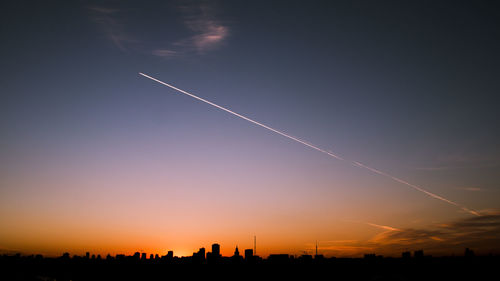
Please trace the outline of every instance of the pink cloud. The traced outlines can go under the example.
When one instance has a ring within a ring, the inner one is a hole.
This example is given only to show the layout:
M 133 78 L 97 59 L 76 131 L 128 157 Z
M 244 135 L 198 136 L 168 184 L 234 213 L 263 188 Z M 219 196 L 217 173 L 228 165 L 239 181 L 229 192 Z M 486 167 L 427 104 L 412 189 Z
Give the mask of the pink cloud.
M 131 25 L 130 20 L 127 16 L 127 11 L 109 7 L 99 6 L 92 6 L 88 7 L 91 20 L 95 22 L 106 37 L 111 42 L 119 49 L 125 52 L 131 51 L 131 50 L 149 54 L 167 59 L 189 55 L 202 55 L 209 51 L 217 48 L 226 40 L 229 35 L 229 27 L 221 23 L 215 16 L 215 9 L 206 3 L 201 5 L 191 5 L 178 7 L 182 15 L 181 22 L 185 27 L 188 33 L 183 37 L 164 42 L 164 44 L 155 46 L 148 46 L 148 42 L 143 40 L 137 40 L 142 37 L 138 34 L 131 33 L 131 29 L 126 27 Z
M 219 46 L 229 35 L 229 27 L 223 24 L 219 21 L 215 19 L 213 11 L 206 6 L 199 6 L 195 7 L 181 7 L 185 14 L 184 24 L 194 35 L 184 39 L 179 40 L 173 43 L 173 45 L 181 46 L 189 50 L 193 50 L 200 54 L 202 54 Z

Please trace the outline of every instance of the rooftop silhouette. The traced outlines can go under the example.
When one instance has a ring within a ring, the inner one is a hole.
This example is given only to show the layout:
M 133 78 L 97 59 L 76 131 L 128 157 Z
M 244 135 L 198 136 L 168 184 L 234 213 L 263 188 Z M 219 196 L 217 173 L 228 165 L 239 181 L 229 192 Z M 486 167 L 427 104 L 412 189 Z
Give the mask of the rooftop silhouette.
M 333 273 L 336 277 L 354 280 L 369 280 L 375 278 L 402 280 L 444 280 L 452 277 L 461 278 L 465 276 L 474 279 L 486 276 L 494 271 L 500 259 L 499 255 L 476 256 L 473 250 L 466 248 L 463 256 L 435 257 L 425 255 L 424 250 L 408 251 L 403 252 L 399 258 L 387 257 L 373 253 L 365 254 L 363 258 L 346 258 L 326 257 L 317 253 L 313 255 L 304 254 L 299 256 L 286 254 L 272 254 L 264 258 L 254 255 L 253 249 L 245 249 L 244 256 L 240 255 L 237 245 L 232 256 L 228 257 L 220 255 L 220 245 L 215 243 L 205 255 L 205 248 L 201 248 L 190 256 L 176 257 L 172 251 L 168 251 L 165 255 L 137 252 L 132 255 L 118 254 L 114 256 L 109 254 L 104 257 L 87 252 L 82 256 L 64 253 L 59 257 L 44 257 L 40 255 L 0 255 L 0 265 L 4 269 L 3 274 L 10 280 L 92 280 L 99 279 L 142 280 L 159 279 L 169 276 L 184 276 L 187 272 L 194 276 L 201 276 L 208 272 L 216 273 L 223 277 L 231 278 L 232 274 L 248 274 L 261 277 L 266 275 L 282 278 L 293 279 L 303 276 L 321 276 Z

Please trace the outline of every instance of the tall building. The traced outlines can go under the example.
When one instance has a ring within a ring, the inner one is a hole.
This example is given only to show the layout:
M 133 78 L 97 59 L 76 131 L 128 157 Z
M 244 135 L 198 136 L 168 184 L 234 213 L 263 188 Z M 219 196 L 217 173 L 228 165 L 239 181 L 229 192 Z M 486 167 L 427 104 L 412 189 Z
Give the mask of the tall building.
M 245 259 L 248 263 L 249 262 L 253 261 L 253 249 L 245 249 L 244 253 L 245 257 Z
M 474 251 L 468 248 L 466 248 L 465 251 L 465 257 L 471 258 L 469 257 L 474 257 L 475 253 L 474 255 Z
M 235 257 L 239 257 L 240 256 L 238 248 L 238 246 L 236 246 L 234 254 Z
M 417 258 L 423 258 L 424 256 L 424 251 L 422 250 L 416 250 L 418 251 L 414 251 L 414 257 Z
M 173 251 L 168 251 L 167 255 L 162 256 L 161 259 L 163 261 L 171 262 L 173 259 Z
M 203 263 L 205 260 L 205 248 L 200 248 L 198 252 L 193 253 L 192 259 L 193 263 Z
M 220 257 L 220 245 L 216 243 L 215 243 L 213 244 L 212 245 L 212 253 L 213 255 L 218 257 L 219 255 Z
M 204 261 L 205 257 L 205 248 L 200 248 L 198 252 L 198 254 Z

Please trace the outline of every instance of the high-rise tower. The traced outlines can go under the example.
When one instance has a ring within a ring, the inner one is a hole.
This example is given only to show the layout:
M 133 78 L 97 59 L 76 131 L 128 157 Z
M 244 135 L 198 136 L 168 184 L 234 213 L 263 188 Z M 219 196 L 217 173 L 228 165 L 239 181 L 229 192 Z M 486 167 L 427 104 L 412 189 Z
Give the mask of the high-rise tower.
M 216 243 L 215 242 L 212 246 L 212 254 L 215 256 L 220 256 L 220 245 Z

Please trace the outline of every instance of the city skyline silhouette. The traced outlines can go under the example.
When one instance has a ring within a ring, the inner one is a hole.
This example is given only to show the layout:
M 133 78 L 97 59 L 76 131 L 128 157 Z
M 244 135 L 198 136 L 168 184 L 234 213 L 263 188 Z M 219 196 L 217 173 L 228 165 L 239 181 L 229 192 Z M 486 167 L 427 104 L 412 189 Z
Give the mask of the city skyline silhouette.
M 0 133 L 0 267 L 7 267 L 10 279 L 49 280 L 134 279 L 168 279 L 168 270 L 196 274 L 223 272 L 235 276 L 273 272 L 276 279 L 305 277 L 313 269 L 339 279 L 372 279 L 419 280 L 431 275 L 443 280 L 454 267 L 453 277 L 473 277 L 475 271 L 490 272 L 500 253 L 500 95 L 500 4 L 494 1 L 348 1 L 306 0 L 244 1 L 216 0 L 120 1 L 6 0 L 1 2 Z
M 366 254 L 361 258 L 327 258 L 320 254 L 311 255 L 305 254 L 298 256 L 283 254 L 272 254 L 265 258 L 253 254 L 253 249 L 245 249 L 243 257 L 236 245 L 233 256 L 227 257 L 220 255 L 220 244 L 214 243 L 208 253 L 203 247 L 189 257 L 177 257 L 171 250 L 165 255 L 151 254 L 136 252 L 132 255 L 119 254 L 115 256 L 108 255 L 104 257 L 87 252 L 84 256 L 72 255 L 65 253 L 56 258 L 49 258 L 38 255 L 23 256 L 17 255 L 0 255 L 0 263 L 7 267 L 2 272 L 2 277 L 15 280 L 43 280 L 50 278 L 57 280 L 125 280 L 173 278 L 186 278 L 190 279 L 213 275 L 223 279 L 232 279 L 244 273 L 246 277 L 301 279 L 324 277 L 328 275 L 334 279 L 365 280 L 379 279 L 390 280 L 440 280 L 450 278 L 462 279 L 467 278 L 480 279 L 492 277 L 495 271 L 494 265 L 500 260 L 499 255 L 476 256 L 473 250 L 466 248 L 462 256 L 435 257 L 425 254 L 424 250 L 408 251 L 402 252 L 399 258 L 384 257 L 376 254 Z

